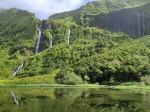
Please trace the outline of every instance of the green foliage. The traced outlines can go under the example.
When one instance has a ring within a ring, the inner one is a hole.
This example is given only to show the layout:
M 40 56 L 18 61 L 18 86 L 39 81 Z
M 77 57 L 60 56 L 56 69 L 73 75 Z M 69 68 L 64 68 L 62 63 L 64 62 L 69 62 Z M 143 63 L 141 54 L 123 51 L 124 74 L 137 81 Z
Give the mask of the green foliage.
M 140 77 L 142 76 L 149 75 L 149 50 L 149 43 L 150 37 L 148 36 L 143 37 L 138 39 L 133 39 L 128 36 L 130 38 L 126 39 L 126 36 L 119 37 L 115 36 L 118 34 L 111 34 L 107 35 L 106 32 L 105 35 L 109 36 L 110 41 L 111 40 L 116 40 L 109 43 L 107 39 L 103 37 L 96 37 L 93 40 L 89 39 L 84 40 L 82 39 L 76 39 L 71 45 L 63 44 L 58 44 L 31 58 L 29 58 L 25 65 L 25 66 L 19 76 L 20 77 L 28 76 L 41 75 L 47 73 L 49 73 L 54 70 L 59 68 L 63 69 L 67 67 L 68 68 L 69 67 L 64 74 L 67 74 L 66 78 L 68 78 L 70 73 L 71 74 L 74 70 L 74 73 L 82 77 L 83 80 L 94 83 L 99 82 L 100 84 L 104 84 L 104 82 L 108 84 L 115 84 L 115 82 L 138 81 L 140 81 Z M 97 40 L 99 40 L 99 38 L 103 39 L 102 44 L 97 44 Z M 121 43 L 116 38 L 124 38 Z M 88 80 L 84 78 L 88 76 Z M 99 34 L 104 35 L 103 32 Z M 118 36 L 122 36 L 119 33 Z M 61 78 L 64 75 L 60 75 Z M 114 44 L 112 46 L 112 43 L 116 43 Z M 112 36 L 115 35 L 114 37 Z M 70 71 L 69 73 L 67 72 Z
M 50 18 L 55 19 L 60 19 L 60 18 L 62 19 L 68 17 L 73 17 L 74 20 L 78 19 L 80 16 L 80 15 L 84 16 L 85 15 L 96 15 L 102 13 L 106 13 L 118 10 L 125 8 L 129 8 L 133 7 L 140 6 L 150 1 L 148 0 L 129 0 L 131 1 L 127 0 L 118 0 L 120 1 L 116 0 L 98 0 L 96 1 L 90 2 L 76 10 L 60 13 L 55 14 L 51 16 L 50 17 Z
M 76 10 L 71 11 L 67 12 L 59 13 L 53 15 L 49 17 L 49 20 L 63 19 L 70 18 L 72 18 L 68 21 L 75 22 L 79 25 L 86 27 L 96 27 L 106 29 L 117 32 L 123 32 L 134 35 L 139 35 L 137 29 L 138 26 L 136 25 L 138 24 L 136 20 L 137 16 L 135 15 L 138 13 L 141 15 L 143 12 L 145 15 L 145 17 L 143 21 L 149 20 L 150 19 L 149 12 L 150 9 L 149 8 L 150 5 L 149 0 L 142 0 L 144 1 L 138 0 L 115 0 L 100 0 L 96 1 L 90 2 Z M 148 22 L 143 23 L 145 24 L 144 34 L 150 34 L 149 29 L 150 31 L 150 23 Z
M 143 76 L 141 77 L 141 81 L 144 82 L 144 84 L 149 85 L 150 85 L 150 76 L 149 75 L 147 76 Z
M 48 32 L 50 31 L 53 36 L 52 40 L 53 40 L 54 45 L 51 47 L 35 56 L 29 58 L 26 63 L 25 66 L 19 75 L 19 77 L 33 76 L 46 74 L 56 69 L 63 69 L 67 67 L 70 67 L 74 73 L 80 76 L 84 80 L 88 82 L 96 83 L 97 82 L 101 84 L 108 84 L 112 85 L 117 83 L 116 82 L 140 81 L 140 77 L 149 74 L 149 61 L 148 63 L 149 57 L 149 36 L 138 38 L 132 37 L 123 33 L 113 33 L 107 30 L 104 30 L 93 27 L 84 27 L 71 22 L 64 19 L 52 20 L 54 19 L 49 20 L 45 21 L 45 25 Z M 68 26 L 71 30 L 70 41 L 70 45 L 68 45 L 66 41 L 68 32 Z M 67 76 L 64 78 L 70 78 L 72 72 L 66 71 Z M 86 75 L 90 80 L 85 79 Z M 70 18 L 65 18 L 68 20 Z M 61 83 L 64 81 L 60 81 Z
M 41 76 L 28 77 L 24 78 L 14 78 L 9 81 L 10 84 L 55 84 L 56 82 L 55 83 L 55 78 L 56 74 L 61 70 L 57 69 L 59 70 L 54 70 L 54 71 L 48 74 L 45 74 Z
M 38 26 L 40 23 L 30 12 L 13 9 L 7 10 L 0 13 L 0 58 L 0 65 L 1 69 L 0 74 L 4 74 L 4 77 L 10 76 L 17 68 L 22 62 L 22 60 L 26 60 L 23 69 L 19 72 L 17 77 L 22 79 L 17 79 L 20 84 L 24 79 L 26 84 L 30 82 L 27 81 L 32 79 L 24 77 L 35 77 L 36 79 L 35 83 L 40 83 L 37 81 L 41 74 L 43 77 L 41 80 L 45 78 L 45 74 L 49 74 L 55 70 L 60 69 L 62 70 L 57 74 L 56 78 L 56 82 L 66 84 L 81 84 L 83 79 L 86 82 L 92 83 L 107 84 L 113 85 L 117 82 L 140 81 L 142 76 L 148 76 L 150 73 L 150 61 L 149 63 L 150 55 L 149 57 L 150 49 L 150 36 L 146 36 L 141 38 L 134 37 L 123 33 L 117 33 L 109 31 L 110 27 L 113 27 L 111 31 L 116 31 L 117 27 L 109 26 L 110 20 L 114 25 L 120 21 L 122 27 L 126 26 L 126 20 L 131 16 L 137 12 L 143 10 L 148 20 L 149 17 L 148 14 L 148 8 L 149 4 L 142 5 L 148 2 L 148 0 L 141 1 L 139 0 L 104 0 L 98 1 L 91 2 L 84 6 L 79 9 L 72 11 L 54 15 L 49 18 L 49 19 L 42 21 L 42 36 L 40 44 L 40 51 L 44 51 L 36 55 L 31 56 L 35 43 Z M 69 27 L 71 31 L 70 36 L 70 43 L 67 45 L 68 29 Z M 49 42 L 51 38 L 54 46 L 48 48 Z M 146 22 L 146 34 L 148 34 L 147 28 L 149 28 L 149 22 Z M 118 17 L 118 15 L 122 19 L 112 18 L 114 17 Z M 126 28 L 125 32 L 130 30 Z M 125 8 L 130 8 L 131 9 L 122 9 Z M 116 23 L 113 20 L 117 21 Z M 139 6 L 141 7 L 134 7 Z M 114 15 L 118 14 L 117 16 Z
M 48 18 L 51 19 L 64 19 L 68 17 L 70 17 L 72 22 L 73 21 L 74 21 L 83 26 L 84 20 L 86 21 L 88 15 L 89 18 L 90 16 L 91 22 L 89 22 L 93 24 L 93 20 L 96 21 L 94 20 L 95 16 L 100 15 L 100 17 L 104 18 L 102 14 L 106 14 L 111 12 L 121 10 L 119 9 L 131 8 L 143 5 L 144 4 L 149 2 L 149 0 L 129 0 L 131 1 L 127 0 L 118 0 L 120 1 L 116 0 L 98 0 L 96 1 L 90 2 L 76 10 L 64 12 L 62 13 L 58 13 L 53 15 Z M 98 23 L 94 25 L 96 25 L 96 26 L 100 23 Z M 100 19 L 99 20 L 100 22 Z
M 45 30 L 41 33 L 44 33 L 42 34 L 48 38 L 52 38 L 50 32 L 47 30 Z
M 66 70 L 60 70 L 62 71 L 58 72 L 55 78 L 56 82 L 60 84 L 66 84 L 71 85 L 82 84 L 82 80 L 81 77 L 72 72 L 70 72 Z
M 14 71 L 16 71 L 17 67 L 21 64 L 24 59 L 25 61 L 25 57 L 31 56 L 34 53 L 32 53 L 34 46 L 34 45 L 36 38 L 36 33 L 38 20 L 35 18 L 33 14 L 23 10 L 15 9 L 7 9 L 9 10 L 5 10 L 0 13 L 0 58 L 0 76 L 4 78 L 9 77 L 11 76 Z

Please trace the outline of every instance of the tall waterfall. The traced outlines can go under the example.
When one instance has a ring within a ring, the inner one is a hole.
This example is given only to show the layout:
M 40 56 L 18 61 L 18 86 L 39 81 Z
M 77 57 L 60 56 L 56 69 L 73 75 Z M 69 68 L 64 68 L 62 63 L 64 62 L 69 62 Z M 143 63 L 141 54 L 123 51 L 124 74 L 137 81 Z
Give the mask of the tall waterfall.
M 40 27 L 38 31 L 37 40 L 36 46 L 36 50 L 35 54 L 37 54 L 38 53 L 40 41 L 41 37 L 41 33 L 42 25 L 40 25 Z
M 52 34 L 51 36 L 49 44 L 49 47 L 53 46 L 52 45 Z
M 68 35 L 67 42 L 69 45 L 70 41 L 70 34 L 71 30 L 70 32 L 70 26 L 68 30 Z
M 19 71 L 23 68 L 24 62 L 18 67 L 18 69 L 12 74 L 11 78 L 12 77 L 16 76 Z
M 137 13 L 137 17 L 138 25 L 138 35 L 141 36 L 141 28 L 140 21 L 140 17 L 139 13 Z
M 39 28 L 37 37 L 36 50 L 35 54 L 37 54 L 38 53 L 40 41 L 41 35 L 42 23 Z M 24 62 L 22 62 L 22 63 L 18 68 L 12 75 L 11 77 L 12 77 L 16 76 L 19 71 L 23 68 L 24 64 Z
M 140 14 L 138 13 L 137 12 L 137 16 L 138 28 L 138 35 L 140 36 L 144 36 L 145 34 L 145 16 L 144 12 Z
M 145 15 L 143 11 L 142 17 L 143 21 L 142 20 L 142 25 L 143 31 L 142 36 L 146 35 L 145 34 Z
M 12 91 L 11 95 L 13 96 L 14 100 L 14 102 L 18 105 L 19 104 L 19 100 L 18 99 Z

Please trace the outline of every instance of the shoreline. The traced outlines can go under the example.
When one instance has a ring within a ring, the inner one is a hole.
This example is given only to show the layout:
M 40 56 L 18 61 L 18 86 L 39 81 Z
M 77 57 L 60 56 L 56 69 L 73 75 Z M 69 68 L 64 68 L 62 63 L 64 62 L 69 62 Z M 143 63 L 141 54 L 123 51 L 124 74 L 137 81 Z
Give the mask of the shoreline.
M 101 85 L 87 84 L 73 85 L 56 84 L 9 84 L 5 83 L 7 84 L 3 83 L 0 83 L 0 88 L 7 87 L 49 87 L 64 88 L 97 88 L 112 89 L 121 89 L 119 90 L 128 89 L 139 89 L 146 90 L 150 90 L 150 85 L 142 86 L 137 85 L 123 86 L 118 85 L 116 86 Z

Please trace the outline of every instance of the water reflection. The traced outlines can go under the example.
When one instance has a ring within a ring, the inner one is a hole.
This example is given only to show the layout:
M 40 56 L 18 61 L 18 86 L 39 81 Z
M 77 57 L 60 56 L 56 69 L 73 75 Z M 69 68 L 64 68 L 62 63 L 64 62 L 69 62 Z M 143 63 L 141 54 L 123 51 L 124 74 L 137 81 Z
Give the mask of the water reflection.
M 19 104 L 19 103 L 18 99 L 14 93 L 12 91 L 11 95 L 13 96 L 14 100 L 14 101 L 18 106 Z
M 11 88 L 5 89 L 1 88 L 0 91 L 1 96 L 0 97 L 0 112 L 46 112 L 50 111 L 55 112 L 103 112 L 149 112 L 150 108 L 149 106 L 150 104 L 150 91 L 138 90 L 130 90 L 132 91 L 126 90 L 113 90 L 109 89 L 91 88 L 21 88 L 9 89 Z M 15 101 L 17 105 L 20 104 L 16 107 L 14 104 Z M 11 90 L 14 93 L 9 94 Z M 13 100 L 12 98 L 13 95 Z

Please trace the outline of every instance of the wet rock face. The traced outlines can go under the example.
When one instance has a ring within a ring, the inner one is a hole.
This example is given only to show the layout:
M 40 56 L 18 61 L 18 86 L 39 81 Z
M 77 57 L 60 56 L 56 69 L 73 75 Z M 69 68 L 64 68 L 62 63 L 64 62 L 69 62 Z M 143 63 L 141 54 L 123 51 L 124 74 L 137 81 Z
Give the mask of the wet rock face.
M 119 13 L 108 15 L 109 20 L 109 24 L 108 28 L 113 31 L 118 32 L 125 32 L 129 34 L 140 36 L 144 36 L 145 32 L 145 15 L 143 11 L 143 13 L 135 12 L 133 13 L 132 14 L 132 15 L 127 16 L 120 13 Z
M 116 32 L 123 32 L 133 35 L 140 36 L 144 36 L 146 32 L 146 17 L 144 11 L 136 11 L 126 10 L 122 10 L 124 11 L 120 11 L 112 12 L 108 14 L 104 17 L 104 16 L 95 17 L 95 20 L 94 21 L 98 22 L 98 21 L 100 22 L 96 25 L 100 28 L 107 28 L 109 30 Z

